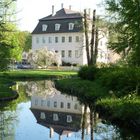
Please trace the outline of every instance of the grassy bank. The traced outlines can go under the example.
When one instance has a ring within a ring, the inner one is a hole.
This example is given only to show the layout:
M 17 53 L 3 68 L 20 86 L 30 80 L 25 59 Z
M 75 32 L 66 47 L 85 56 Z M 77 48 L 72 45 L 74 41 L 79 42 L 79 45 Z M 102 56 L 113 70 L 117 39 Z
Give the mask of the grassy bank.
M 71 71 L 67 71 L 51 70 L 16 70 L 14 71 L 0 72 L 0 77 L 2 77 L 12 79 L 30 79 L 28 78 L 35 79 L 33 78 L 37 79 L 40 78 L 38 79 L 49 78 L 58 78 L 74 76 L 78 73 L 77 72 Z
M 9 98 L 13 98 L 14 97 L 16 93 L 12 90 L 11 85 L 15 84 L 14 83 L 13 81 L 5 78 L 0 78 L 0 100 Z
M 100 98 L 105 97 L 109 96 L 108 95 L 108 94 L 107 90 L 103 87 L 101 87 L 99 83 L 95 82 L 92 82 L 88 80 L 82 80 L 78 78 L 74 78 L 76 79 L 69 79 L 57 80 L 56 83 L 56 88 L 59 88 L 57 89 L 64 91 L 62 92 L 66 92 L 72 95 L 80 97 L 82 100 L 82 96 L 84 100 L 87 99 L 89 101 L 93 102 L 95 99 L 95 101 Z
M 96 103 L 96 108 L 99 113 L 100 111 L 100 115 L 107 119 L 111 120 L 112 122 L 116 122 L 120 125 L 126 126 L 133 129 L 133 130 L 138 131 L 139 131 L 140 125 L 140 97 L 135 95 L 131 97 L 126 96 L 122 98 L 109 98 L 98 100 Z
M 54 78 L 64 78 L 74 76 L 78 75 L 77 74 L 77 72 L 71 71 L 67 71 L 51 70 L 18 70 L 16 71 L 17 70 L 13 71 L 0 72 L 0 99 L 4 98 L 11 97 L 13 96 L 13 92 L 11 88 L 10 87 L 11 84 L 13 84 L 13 81 L 20 80 L 29 80 L 27 79 L 31 80 L 35 79 L 35 80 L 39 79 Z

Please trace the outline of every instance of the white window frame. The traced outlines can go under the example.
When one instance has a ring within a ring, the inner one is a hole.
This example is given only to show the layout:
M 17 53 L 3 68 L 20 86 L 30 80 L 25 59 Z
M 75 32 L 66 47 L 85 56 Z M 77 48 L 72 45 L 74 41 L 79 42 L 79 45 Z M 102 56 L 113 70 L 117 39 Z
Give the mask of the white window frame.
M 72 36 L 69 36 L 68 39 L 69 43 L 73 42 L 72 41 Z
M 49 37 L 48 39 L 48 43 L 52 43 L 52 37 Z
M 62 37 L 62 43 L 66 42 L 65 41 L 65 37 L 63 35 Z
M 67 103 L 67 109 L 71 109 L 71 103 Z
M 53 121 L 58 121 L 59 119 L 58 114 L 54 113 L 53 114 Z
M 71 58 L 72 56 L 72 50 L 68 50 L 68 57 Z
M 72 116 L 71 115 L 67 115 L 67 123 L 71 123 L 72 121 Z
M 61 53 L 62 58 L 66 57 L 65 56 L 65 50 L 62 50 Z
M 69 30 L 73 30 L 74 28 L 74 23 L 69 23 Z
M 75 37 L 75 42 L 80 42 L 80 37 L 78 36 Z
M 57 108 L 57 101 L 54 101 L 54 108 Z
M 48 25 L 44 24 L 42 24 L 42 31 L 46 31 L 48 27 Z
M 60 29 L 61 24 L 55 24 L 55 31 L 59 31 Z
M 60 108 L 64 108 L 64 103 L 62 101 L 60 104 Z
M 42 43 L 45 44 L 46 42 L 45 37 L 42 37 Z
M 39 44 L 39 37 L 36 37 L 36 43 Z
M 45 113 L 43 112 L 41 112 L 40 115 L 40 119 L 44 120 L 45 119 L 46 119 Z
M 55 39 L 55 43 L 58 43 L 58 37 L 56 35 Z

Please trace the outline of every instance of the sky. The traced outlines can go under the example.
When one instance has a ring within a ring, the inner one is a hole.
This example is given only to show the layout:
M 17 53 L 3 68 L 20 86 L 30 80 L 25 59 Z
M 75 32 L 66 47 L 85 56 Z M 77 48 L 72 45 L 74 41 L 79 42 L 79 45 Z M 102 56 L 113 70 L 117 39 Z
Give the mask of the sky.
M 18 23 L 17 21 L 18 26 L 21 31 L 27 31 L 32 32 L 36 26 L 38 22 L 38 20 L 42 18 L 51 14 L 52 9 L 52 5 L 54 5 L 55 9 L 55 11 L 57 11 L 61 9 L 61 5 L 63 2 L 63 7 L 68 9 L 70 4 L 72 8 L 72 10 L 81 11 L 81 12 L 86 8 L 96 9 L 98 14 L 99 13 L 103 11 L 102 10 L 98 4 L 99 4 L 103 1 L 101 0 L 17 0 L 17 17 Z

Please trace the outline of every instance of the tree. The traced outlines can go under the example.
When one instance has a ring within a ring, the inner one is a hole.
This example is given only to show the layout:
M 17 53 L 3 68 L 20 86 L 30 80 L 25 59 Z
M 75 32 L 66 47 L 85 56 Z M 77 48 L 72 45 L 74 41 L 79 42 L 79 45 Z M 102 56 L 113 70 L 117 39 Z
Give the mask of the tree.
M 57 53 L 50 51 L 48 51 L 47 48 L 41 48 L 43 49 L 35 50 L 30 50 L 28 56 L 28 60 L 35 68 L 40 67 L 46 68 L 54 63 L 56 63 L 58 67 L 61 63 L 61 59 L 60 57 Z
M 15 12 L 15 8 L 13 4 L 13 1 L 11 0 L 1 0 L 0 3 L 0 12 L 1 10 L 0 15 L 0 70 L 6 70 L 8 65 L 10 62 L 12 58 L 13 53 L 10 51 L 15 47 L 17 47 L 16 40 L 13 39 L 15 39 L 14 35 L 14 31 L 16 26 L 13 22 L 10 22 L 14 20 Z
M 96 16 L 96 10 L 93 10 L 93 14 L 92 23 L 91 20 L 88 20 L 88 16 L 86 10 L 84 10 L 84 27 L 85 39 L 86 47 L 87 61 L 88 65 L 96 65 L 97 58 L 98 52 L 98 43 L 100 38 L 99 38 L 98 19 Z M 90 37 L 91 35 L 91 40 L 89 40 L 89 32 L 90 34 L 89 24 L 93 25 L 92 26 L 91 33 Z
M 121 0 L 117 1 L 111 0 L 106 0 L 106 10 L 108 11 L 111 16 L 111 24 L 113 28 L 111 28 L 111 35 L 109 45 L 110 48 L 116 52 L 120 53 L 124 56 L 122 57 L 125 58 L 129 61 L 127 62 L 130 63 L 135 66 L 140 66 L 140 25 L 140 1 L 138 0 Z
M 21 31 L 23 32 L 19 31 L 18 34 L 19 44 L 20 42 L 19 46 L 24 50 L 22 51 L 28 52 L 31 48 L 31 33 L 30 33 L 26 31 Z

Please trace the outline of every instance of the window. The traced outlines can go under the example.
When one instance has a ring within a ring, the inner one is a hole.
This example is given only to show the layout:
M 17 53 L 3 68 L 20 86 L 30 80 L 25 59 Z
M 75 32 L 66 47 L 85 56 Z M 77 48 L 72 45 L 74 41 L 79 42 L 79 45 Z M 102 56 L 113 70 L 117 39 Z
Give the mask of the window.
M 70 123 L 72 122 L 72 116 L 71 115 L 67 115 L 67 122 Z
M 76 36 L 75 40 L 76 39 L 75 41 L 77 42 L 81 41 L 79 40 L 79 36 Z
M 60 107 L 63 108 L 64 108 L 64 104 L 65 103 L 61 102 Z
M 43 24 L 42 27 L 42 31 L 46 31 L 48 26 L 49 25 Z
M 52 44 L 52 37 L 50 37 L 48 39 L 50 44 L 51 42 Z
M 41 100 L 41 106 L 45 106 L 45 100 Z
M 75 57 L 78 57 L 78 50 L 75 50 Z
M 57 107 L 57 102 L 55 100 L 54 105 L 54 107 Z
M 66 42 L 65 41 L 65 37 L 62 37 L 62 43 Z
M 47 101 L 47 106 L 50 107 L 50 101 Z
M 46 42 L 45 37 L 42 37 L 42 43 L 45 44 Z
M 69 30 L 73 30 L 74 26 L 74 23 L 69 23 Z
M 58 43 L 58 37 L 55 37 L 55 43 Z
M 64 57 L 65 57 L 65 51 L 63 49 L 61 52 L 61 56 Z
M 72 57 L 72 51 L 70 49 L 68 52 L 68 57 Z
M 39 37 L 36 37 L 36 43 L 39 44 Z
M 75 111 L 76 110 L 78 109 L 78 105 L 76 103 L 74 106 Z
M 72 42 L 72 36 L 69 36 L 69 42 Z
M 46 117 L 44 112 L 42 112 L 41 111 L 40 116 L 41 119 L 45 119 Z
M 55 24 L 55 31 L 59 31 L 60 30 L 60 26 L 62 25 L 59 24 Z
M 35 105 L 38 105 L 38 99 L 35 99 Z
M 53 115 L 53 119 L 54 121 L 58 121 L 59 120 L 58 115 L 59 114 L 54 113 Z
M 67 109 L 70 109 L 70 103 L 67 103 Z

